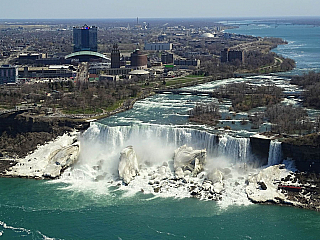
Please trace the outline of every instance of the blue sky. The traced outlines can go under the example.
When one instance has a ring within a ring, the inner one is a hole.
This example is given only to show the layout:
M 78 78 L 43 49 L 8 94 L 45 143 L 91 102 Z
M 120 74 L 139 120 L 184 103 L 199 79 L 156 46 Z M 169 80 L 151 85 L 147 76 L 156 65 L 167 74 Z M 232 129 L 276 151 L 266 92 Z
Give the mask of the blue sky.
M 320 0 L 222 0 L 163 0 L 159 1 L 151 0 L 53 0 L 0 0 L 0 7 L 1 10 L 0 19 L 40 19 L 99 18 L 132 18 L 136 17 L 145 18 L 177 18 L 226 17 L 270 17 L 293 16 L 320 16 Z

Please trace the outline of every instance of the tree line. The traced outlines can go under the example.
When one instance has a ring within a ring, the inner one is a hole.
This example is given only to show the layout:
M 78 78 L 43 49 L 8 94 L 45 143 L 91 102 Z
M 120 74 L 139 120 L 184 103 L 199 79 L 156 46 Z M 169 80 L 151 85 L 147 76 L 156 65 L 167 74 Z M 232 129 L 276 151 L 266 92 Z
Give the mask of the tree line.
M 147 88 L 143 89 L 140 85 L 136 84 L 137 79 L 133 78 L 134 79 L 116 82 L 112 81 L 82 82 L 65 81 L 44 83 L 24 84 L 15 87 L 3 86 L 0 90 L 0 107 L 5 108 L 12 108 L 23 103 L 39 104 L 44 107 L 55 109 L 59 109 L 66 113 L 99 113 L 110 110 L 110 109 L 118 106 L 130 98 L 142 97 L 144 94 L 148 94 L 151 90 Z

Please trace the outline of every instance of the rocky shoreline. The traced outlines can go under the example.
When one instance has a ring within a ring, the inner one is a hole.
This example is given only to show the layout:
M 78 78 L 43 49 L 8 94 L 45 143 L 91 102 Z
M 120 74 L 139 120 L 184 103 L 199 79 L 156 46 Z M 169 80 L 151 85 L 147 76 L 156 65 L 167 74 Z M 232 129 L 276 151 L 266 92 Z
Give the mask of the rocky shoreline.
M 319 175 L 308 173 L 288 171 L 283 164 L 271 166 L 262 170 L 257 174 L 248 177 L 246 192 L 250 200 L 254 203 L 284 205 L 291 206 L 318 211 L 320 211 L 320 197 L 319 192 L 320 186 Z
M 298 189 L 282 188 L 282 190 L 290 201 L 296 201 L 300 203 L 300 207 L 311 210 L 320 211 L 320 174 L 301 172 L 287 177 L 286 179 L 283 179 L 283 184 L 289 183 L 288 181 L 296 182 L 298 185 Z

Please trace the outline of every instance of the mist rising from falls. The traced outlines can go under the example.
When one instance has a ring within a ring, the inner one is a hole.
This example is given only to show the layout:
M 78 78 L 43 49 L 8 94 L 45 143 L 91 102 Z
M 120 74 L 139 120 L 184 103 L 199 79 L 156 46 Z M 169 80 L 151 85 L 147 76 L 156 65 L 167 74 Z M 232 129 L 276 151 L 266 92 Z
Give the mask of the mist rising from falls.
M 97 123 L 92 123 L 91 127 L 83 134 L 81 141 L 81 147 L 80 162 L 93 162 L 102 160 L 111 163 L 113 157 L 119 158 L 119 154 L 122 149 L 128 146 L 133 146 L 141 161 L 146 161 L 153 164 L 162 164 L 163 161 L 167 161 L 172 158 L 174 150 L 183 145 L 187 145 L 196 149 L 206 149 L 209 158 L 224 157 L 235 163 L 240 162 L 244 163 L 250 161 L 251 157 L 250 148 L 250 142 L 249 138 L 237 138 L 225 135 L 219 137 L 213 134 L 207 132 L 194 129 L 155 125 L 143 125 L 125 126 L 109 127 L 105 125 Z
M 108 183 L 118 186 L 125 191 L 139 192 L 142 188 L 145 193 L 154 193 L 154 189 L 150 184 L 153 175 L 158 176 L 161 171 L 165 173 L 167 179 L 174 178 L 174 170 L 170 166 L 172 165 L 174 152 L 177 148 L 186 145 L 195 149 L 206 149 L 207 153 L 207 159 L 203 176 L 219 169 L 225 172 L 225 196 L 229 196 L 229 202 L 233 202 L 240 198 L 240 203 L 248 202 L 247 198 L 243 191 L 245 184 L 244 176 L 248 174 L 246 164 L 252 160 L 250 149 L 250 142 L 249 138 L 238 138 L 226 135 L 220 136 L 203 131 L 187 128 L 179 128 L 172 126 L 150 125 L 144 125 L 122 126 L 110 127 L 96 122 L 91 124 L 90 128 L 81 135 L 81 150 L 78 163 L 71 169 L 67 170 L 59 180 L 70 184 L 81 190 L 95 186 L 99 188 L 99 192 L 108 191 L 106 187 Z M 120 152 L 128 146 L 132 146 L 137 155 L 140 171 L 138 176 L 125 187 L 119 179 L 118 171 Z M 163 187 L 162 196 L 178 196 L 183 197 L 190 196 L 190 189 L 192 182 L 199 182 L 200 185 L 204 181 L 203 177 L 196 176 L 188 182 L 179 187 L 171 186 Z

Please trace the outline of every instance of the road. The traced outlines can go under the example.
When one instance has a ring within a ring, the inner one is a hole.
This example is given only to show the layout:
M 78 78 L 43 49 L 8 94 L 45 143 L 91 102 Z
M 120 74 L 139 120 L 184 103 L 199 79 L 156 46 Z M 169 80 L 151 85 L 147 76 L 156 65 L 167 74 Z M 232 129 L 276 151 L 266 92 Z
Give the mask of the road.
M 28 51 L 28 50 L 31 46 L 30 45 L 28 46 L 15 54 L 10 56 L 10 57 L 7 58 L 2 60 L 1 62 L 0 60 L 0 66 L 4 65 L 8 65 L 10 62 L 12 60 L 19 57 L 19 55 Z
M 86 82 L 88 81 L 89 71 L 88 72 L 89 64 L 86 62 L 82 63 L 80 63 L 78 67 L 76 78 L 76 82 Z

